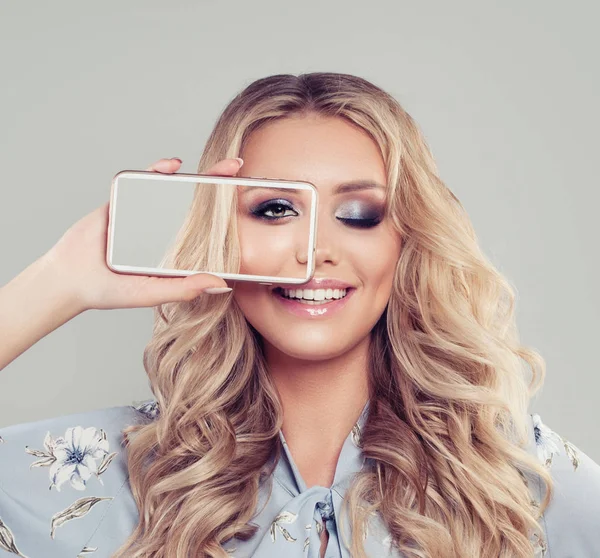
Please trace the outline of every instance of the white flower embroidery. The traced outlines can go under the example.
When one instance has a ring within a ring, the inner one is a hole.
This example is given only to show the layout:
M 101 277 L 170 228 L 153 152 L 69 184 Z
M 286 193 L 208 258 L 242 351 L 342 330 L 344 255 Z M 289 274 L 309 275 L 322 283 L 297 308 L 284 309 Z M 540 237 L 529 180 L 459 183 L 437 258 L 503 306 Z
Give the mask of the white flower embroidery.
M 69 481 L 76 490 L 84 490 L 88 479 L 94 473 L 103 485 L 102 480 L 97 476 L 106 468 L 105 463 L 114 456 L 108 456 L 109 444 L 104 431 L 91 427 L 84 429 L 80 426 L 72 428 L 68 428 L 64 436 L 53 440 L 49 431 L 45 438 L 44 443 L 47 453 L 26 449 L 29 453 L 45 459 L 32 464 L 31 467 L 50 465 L 49 475 L 51 482 L 50 488 L 55 485 L 58 492 L 63 483 Z M 96 462 L 97 459 L 103 460 L 100 469 Z

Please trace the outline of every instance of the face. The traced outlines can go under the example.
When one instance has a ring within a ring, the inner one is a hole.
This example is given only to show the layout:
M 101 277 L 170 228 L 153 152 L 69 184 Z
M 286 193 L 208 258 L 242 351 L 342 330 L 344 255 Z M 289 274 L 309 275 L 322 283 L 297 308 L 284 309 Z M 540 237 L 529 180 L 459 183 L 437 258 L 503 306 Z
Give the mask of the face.
M 323 360 L 340 356 L 368 338 L 370 331 L 384 311 L 390 295 L 393 277 L 401 246 L 399 237 L 384 214 L 386 191 L 385 166 L 376 143 L 363 131 L 340 118 L 305 116 L 280 119 L 252 133 L 241 156 L 245 161 L 238 176 L 310 181 L 318 190 L 316 255 L 314 276 L 311 282 L 283 290 L 277 286 L 246 282 L 236 282 L 233 296 L 247 319 L 263 338 L 267 352 L 278 351 L 295 358 L 306 360 Z M 306 245 L 303 250 L 290 249 L 287 239 L 292 228 L 309 227 L 301 216 L 308 212 L 302 206 L 307 193 L 294 197 L 280 193 L 270 196 L 249 191 L 239 197 L 239 207 L 249 216 L 271 198 L 287 204 L 270 206 L 260 212 L 271 220 L 245 218 L 238 221 L 243 255 L 242 272 L 264 274 L 298 276 L 298 266 L 306 263 Z M 262 254 L 245 254 L 244 238 L 255 238 L 259 227 L 265 239 Z M 265 256 L 287 248 L 287 255 L 277 260 L 284 263 L 278 270 L 266 269 Z M 358 182 L 376 183 L 382 187 L 359 187 Z

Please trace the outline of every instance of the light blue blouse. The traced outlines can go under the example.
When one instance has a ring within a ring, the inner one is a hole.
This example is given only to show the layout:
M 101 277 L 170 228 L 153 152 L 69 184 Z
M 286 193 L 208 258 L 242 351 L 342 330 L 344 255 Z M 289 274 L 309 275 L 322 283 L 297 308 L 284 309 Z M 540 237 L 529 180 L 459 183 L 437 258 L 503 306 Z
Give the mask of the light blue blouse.
M 147 401 L 140 404 L 102 409 L 0 428 L 0 557 L 55 558 L 110 558 L 134 529 L 138 521 L 138 511 L 129 486 L 121 431 L 125 426 L 155 420 L 158 410 L 155 401 Z M 230 540 L 222 545 L 234 558 L 319 558 L 321 530 L 326 528 L 329 534 L 325 558 L 351 558 L 341 540 L 336 519 L 344 494 L 354 474 L 366 465 L 358 444 L 369 406 L 368 402 L 344 443 L 331 488 L 316 486 L 307 489 L 280 431 L 283 452 L 272 477 L 272 492 L 268 498 L 269 482 L 262 485 L 257 509 L 262 511 L 252 520 L 260 528 L 249 541 Z M 543 424 L 539 415 L 530 415 L 530 450 L 549 468 L 555 481 L 556 494 L 543 518 L 547 545 L 539 545 L 536 555 L 548 558 L 600 558 L 600 466 L 579 449 Z M 402 554 L 391 547 L 389 534 L 376 513 L 369 524 L 365 547 L 368 556 L 402 558 Z M 528 477 L 532 497 L 540 503 L 542 496 L 537 478 Z

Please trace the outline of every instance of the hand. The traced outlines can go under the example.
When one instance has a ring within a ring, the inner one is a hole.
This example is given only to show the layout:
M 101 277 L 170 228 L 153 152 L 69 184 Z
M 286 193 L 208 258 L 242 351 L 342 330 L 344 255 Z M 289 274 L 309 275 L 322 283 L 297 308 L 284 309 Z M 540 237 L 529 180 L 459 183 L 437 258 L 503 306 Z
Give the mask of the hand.
M 202 294 L 204 288 L 228 288 L 227 283 L 222 279 L 209 273 L 200 273 L 184 277 L 161 277 L 118 274 L 109 269 L 105 262 L 106 251 L 109 203 L 107 202 L 72 225 L 61 238 L 43 257 L 72 296 L 81 310 L 94 309 L 108 309 L 146 307 L 156 306 L 163 303 L 190 300 Z M 233 176 L 238 172 L 241 165 L 237 159 L 224 159 L 209 169 L 206 174 L 225 176 Z M 176 172 L 182 166 L 178 159 L 161 159 L 145 170 L 168 174 Z

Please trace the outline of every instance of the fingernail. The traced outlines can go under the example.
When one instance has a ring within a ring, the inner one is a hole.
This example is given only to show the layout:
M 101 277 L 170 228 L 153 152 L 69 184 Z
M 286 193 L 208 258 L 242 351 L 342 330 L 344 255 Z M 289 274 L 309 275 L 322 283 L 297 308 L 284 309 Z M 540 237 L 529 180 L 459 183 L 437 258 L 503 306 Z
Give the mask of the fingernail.
M 243 159 L 239 158 L 234 158 L 239 162 L 240 166 L 241 167 L 244 163 Z
M 181 165 L 182 161 L 182 160 L 176 157 L 174 157 L 170 159 L 175 160 L 177 160 Z
M 209 287 L 202 290 L 203 293 L 210 294 L 219 294 L 228 292 L 232 290 L 232 288 L 228 287 L 215 287 L 213 288 Z

